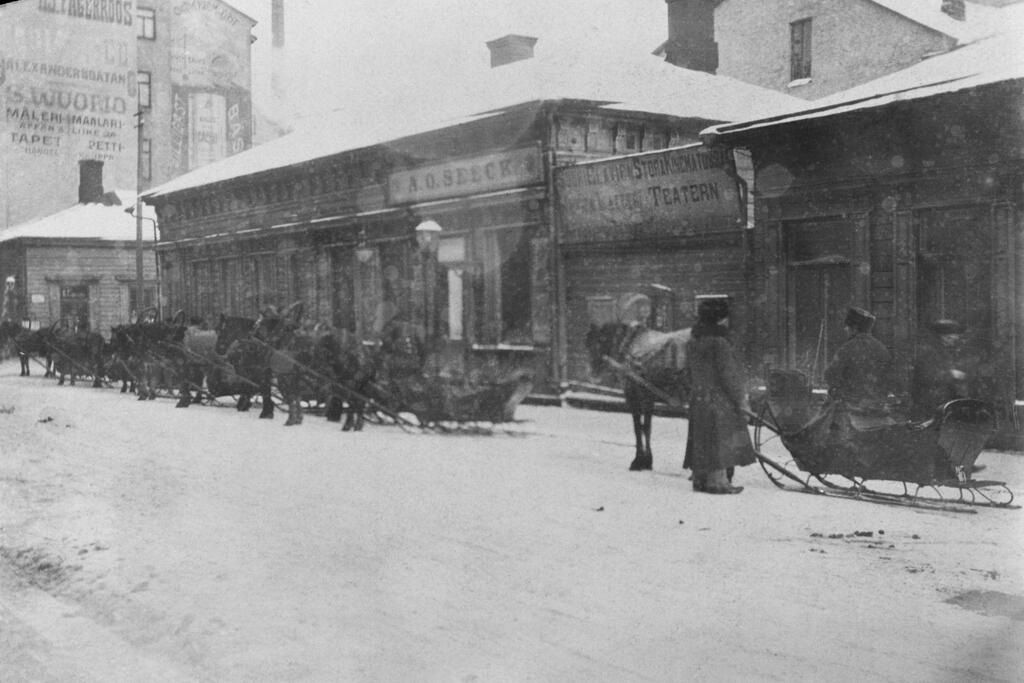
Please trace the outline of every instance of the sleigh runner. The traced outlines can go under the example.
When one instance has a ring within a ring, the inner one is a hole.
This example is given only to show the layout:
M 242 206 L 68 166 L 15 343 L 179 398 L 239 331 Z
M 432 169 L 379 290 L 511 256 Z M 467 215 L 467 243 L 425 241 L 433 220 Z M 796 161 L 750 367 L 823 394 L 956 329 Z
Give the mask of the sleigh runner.
M 1013 507 L 1014 494 L 1004 482 L 972 479 L 975 462 L 995 427 L 994 414 L 990 405 L 973 399 L 958 399 L 941 406 L 934 417 L 920 422 L 892 419 L 886 424 L 866 426 L 857 419 L 861 416 L 833 402 L 821 403 L 814 398 L 804 375 L 791 371 L 774 371 L 769 379 L 766 398 L 759 414 L 749 414 L 754 425 L 755 448 L 762 468 L 772 483 L 781 489 L 864 500 L 871 502 L 938 509 L 961 509 L 965 506 Z M 777 448 L 768 448 L 779 442 L 789 457 L 779 457 Z

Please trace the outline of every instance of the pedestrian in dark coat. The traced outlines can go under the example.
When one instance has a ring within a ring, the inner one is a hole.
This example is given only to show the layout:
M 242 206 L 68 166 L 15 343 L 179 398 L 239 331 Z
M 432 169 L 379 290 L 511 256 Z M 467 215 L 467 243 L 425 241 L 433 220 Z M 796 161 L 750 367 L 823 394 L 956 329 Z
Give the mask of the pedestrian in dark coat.
M 756 459 L 748 431 L 746 414 L 747 404 L 743 376 L 731 345 L 725 323 L 729 314 L 728 300 L 723 299 L 706 299 L 698 307 L 698 323 L 691 329 L 691 338 L 686 347 L 686 371 L 691 390 L 689 408 L 689 425 L 684 467 L 693 471 L 693 490 L 711 493 L 740 493 L 744 487 L 732 485 L 726 470 L 754 463 Z

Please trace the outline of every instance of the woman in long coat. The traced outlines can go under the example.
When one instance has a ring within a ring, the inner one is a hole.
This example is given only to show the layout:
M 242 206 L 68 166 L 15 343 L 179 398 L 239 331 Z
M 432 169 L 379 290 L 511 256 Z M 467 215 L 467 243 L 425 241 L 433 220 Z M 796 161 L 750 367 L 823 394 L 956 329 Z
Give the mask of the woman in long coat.
M 746 399 L 743 379 L 728 336 L 728 328 L 723 324 L 729 314 L 728 300 L 723 299 L 706 299 L 698 307 L 698 323 L 691 329 L 691 338 L 686 347 L 686 367 L 690 384 L 689 425 L 684 467 L 693 471 L 693 490 L 707 493 L 728 494 L 741 492 L 744 487 L 731 485 L 731 468 L 752 464 L 756 461 L 748 430 L 745 413 Z

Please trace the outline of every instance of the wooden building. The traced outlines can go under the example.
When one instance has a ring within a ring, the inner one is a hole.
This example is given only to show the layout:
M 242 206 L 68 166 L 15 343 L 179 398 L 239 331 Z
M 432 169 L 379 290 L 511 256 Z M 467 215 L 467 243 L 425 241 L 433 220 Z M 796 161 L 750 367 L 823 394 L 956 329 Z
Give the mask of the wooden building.
M 562 62 L 529 57 L 534 40 L 523 35 L 492 41 L 492 66 L 478 81 L 451 88 L 472 97 L 455 116 L 423 118 L 414 106 L 371 122 L 334 124 L 329 120 L 170 181 L 145 195 L 160 213 L 162 276 L 170 305 L 207 318 L 223 313 L 253 315 L 266 304 L 285 305 L 301 299 L 309 315 L 349 330 L 370 343 L 394 316 L 417 322 L 443 339 L 443 368 L 453 375 L 501 374 L 511 369 L 533 368 L 538 390 L 553 395 L 564 378 L 560 271 L 553 169 L 579 161 L 660 149 L 696 142 L 699 130 L 713 122 L 736 119 L 752 111 L 775 111 L 794 106 L 792 97 L 670 65 L 653 57 Z M 410 92 L 410 102 L 430 97 Z
M 108 337 L 112 327 L 129 321 L 133 311 L 137 311 L 137 263 L 138 247 L 136 218 L 124 211 L 134 205 L 134 192 L 119 191 L 106 193 L 57 213 L 0 231 L 0 279 L 13 278 L 13 304 L 8 312 L 11 319 L 35 330 L 62 321 L 70 328 L 86 323 L 94 330 Z M 143 242 L 144 306 L 157 305 L 154 218 L 144 219 L 146 232 Z
M 984 359 L 979 372 L 985 384 L 983 394 L 997 405 L 1006 438 L 1019 428 L 1024 392 L 1024 221 L 1021 210 L 1024 181 L 1024 66 L 1015 32 L 966 46 L 791 115 L 713 127 L 704 133 L 707 140 L 751 151 L 755 167 L 755 227 L 753 231 L 753 281 L 756 292 L 749 344 L 763 350 L 762 365 L 800 368 L 818 379 L 843 337 L 843 311 L 850 305 L 864 306 L 877 314 L 876 335 L 893 350 L 904 380 L 914 359 L 915 340 L 937 317 L 955 318 L 968 325 L 971 343 Z

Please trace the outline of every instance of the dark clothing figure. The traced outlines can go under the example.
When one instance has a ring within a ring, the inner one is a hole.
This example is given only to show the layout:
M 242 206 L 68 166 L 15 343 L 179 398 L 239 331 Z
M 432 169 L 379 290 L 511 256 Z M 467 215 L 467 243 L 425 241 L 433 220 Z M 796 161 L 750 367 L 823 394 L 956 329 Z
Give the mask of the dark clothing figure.
M 930 334 L 917 346 L 910 387 L 911 415 L 912 419 L 925 419 L 931 417 L 939 407 L 951 400 L 968 397 L 971 393 L 971 384 L 974 380 L 978 363 L 962 342 L 963 327 L 953 320 L 940 320 L 932 324 Z
M 691 390 L 689 409 L 689 425 L 684 467 L 693 471 L 693 490 L 715 493 L 738 493 L 743 488 L 734 486 L 726 478 L 726 470 L 734 467 L 752 464 L 756 458 L 749 436 L 745 414 L 746 400 L 743 378 L 725 327 L 717 324 L 721 318 L 708 322 L 708 315 L 701 315 L 702 320 L 691 330 L 691 338 L 686 347 L 686 371 Z
M 846 403 L 852 407 L 871 408 L 883 408 L 892 383 L 892 360 L 888 349 L 868 332 L 857 332 L 838 349 L 833 361 L 826 370 L 825 377 L 832 398 Z

